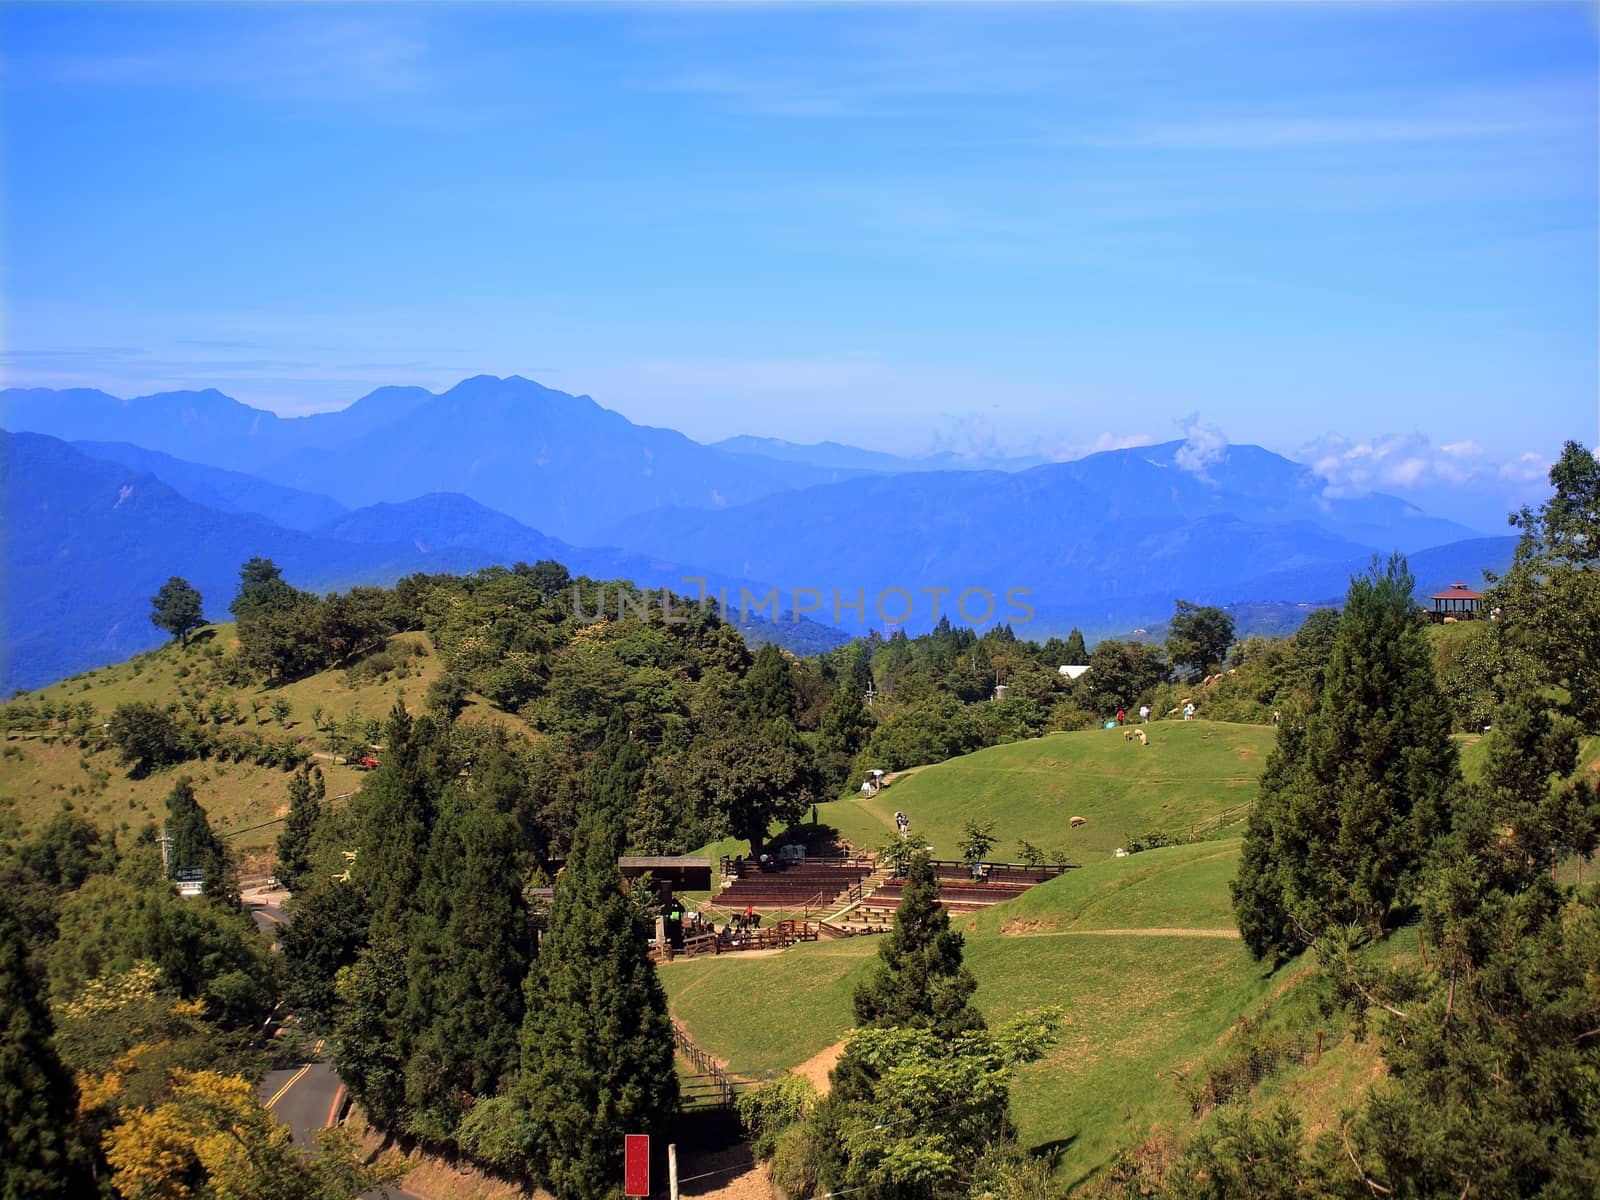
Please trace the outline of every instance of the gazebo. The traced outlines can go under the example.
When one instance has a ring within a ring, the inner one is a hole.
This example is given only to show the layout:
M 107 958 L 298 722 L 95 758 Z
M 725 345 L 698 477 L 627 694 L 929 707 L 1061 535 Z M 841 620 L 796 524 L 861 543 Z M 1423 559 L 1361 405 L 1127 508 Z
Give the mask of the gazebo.
M 1476 619 L 1483 595 L 1469 588 L 1464 582 L 1456 582 L 1444 590 L 1431 595 L 1432 606 L 1428 614 L 1431 621 L 1437 623 Z

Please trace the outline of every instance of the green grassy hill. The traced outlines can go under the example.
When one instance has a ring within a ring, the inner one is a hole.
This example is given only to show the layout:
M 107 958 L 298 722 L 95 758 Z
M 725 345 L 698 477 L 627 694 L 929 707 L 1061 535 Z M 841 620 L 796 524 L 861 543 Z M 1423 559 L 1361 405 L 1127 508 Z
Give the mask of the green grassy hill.
M 1045 1004 L 1061 1005 L 1068 1015 L 1061 1039 L 1047 1059 L 1025 1070 L 1012 1092 L 1022 1136 L 1029 1144 L 1062 1146 L 1061 1170 L 1067 1179 L 1080 1180 L 1104 1165 L 1116 1148 L 1191 1119 L 1178 1076 L 1187 1075 L 1226 1044 L 1240 1016 L 1260 1007 L 1284 980 L 1253 961 L 1233 930 L 1226 886 L 1237 862 L 1238 840 L 1228 839 L 1101 860 L 1031 891 L 1021 899 L 959 921 L 966 938 L 966 960 L 979 981 L 978 1003 L 991 1020 Z M 671 964 L 661 972 L 674 1012 L 702 1045 L 728 1062 L 736 1073 L 758 1076 L 803 1063 L 842 1038 L 851 1026 L 851 992 L 876 963 L 876 939 L 807 944 L 773 957 L 699 959 Z M 748 1005 L 749 996 L 784 997 L 783 1001 Z
M 442 668 L 425 633 L 399 634 L 389 640 L 390 671 L 329 670 L 278 688 L 229 684 L 218 667 L 223 651 L 233 643 L 233 625 L 205 628 L 185 649 L 173 644 L 110 667 L 86 672 L 33 692 L 16 695 L 0 708 L 0 716 L 47 702 L 57 710 L 65 703 L 93 705 L 94 716 L 84 736 L 74 736 L 61 726 L 44 732 L 8 730 L 0 754 L 0 818 L 10 815 L 27 828 L 69 807 L 124 836 L 165 815 L 165 798 L 178 774 L 189 774 L 215 828 L 249 857 L 275 843 L 279 827 L 251 828 L 281 817 L 287 809 L 287 773 L 250 762 L 195 761 L 132 779 L 99 728 L 120 704 L 138 700 L 164 707 L 170 703 L 233 701 L 239 715 L 216 728 L 223 734 L 253 732 L 269 738 L 294 740 L 316 755 L 331 797 L 358 790 L 365 773 L 334 761 L 326 752 L 327 734 L 313 726 L 313 712 L 321 708 L 323 729 L 350 716 L 383 719 L 402 691 L 414 712 Z M 479 702 L 467 710 L 468 719 L 489 717 L 520 728 L 519 720 Z M 281 697 L 290 710 L 281 728 L 272 716 L 273 701 Z
M 1123 731 L 1101 729 L 1061 733 L 987 749 L 904 775 L 872 799 L 850 799 L 820 806 L 820 817 L 858 847 L 877 847 L 893 832 L 895 810 L 907 812 L 915 836 L 932 844 L 936 857 L 955 858 L 963 824 L 970 819 L 993 820 L 998 841 L 991 855 L 996 861 L 1015 858 L 1019 838 L 1046 849 L 1066 847 L 1073 862 L 1088 863 L 1108 856 L 1131 837 L 1155 829 L 1186 839 L 1193 824 L 1254 799 L 1257 779 L 1276 736 L 1271 727 L 1198 721 L 1160 721 L 1147 726 L 1149 746 L 1124 740 Z M 1068 833 L 1073 816 L 1083 816 L 1085 824 Z

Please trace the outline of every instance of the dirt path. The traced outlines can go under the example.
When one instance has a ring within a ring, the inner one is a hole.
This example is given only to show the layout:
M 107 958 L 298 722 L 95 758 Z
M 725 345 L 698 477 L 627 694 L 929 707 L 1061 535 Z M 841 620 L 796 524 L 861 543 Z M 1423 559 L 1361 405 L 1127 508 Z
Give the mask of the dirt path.
M 845 1044 L 844 1040 L 840 1040 L 793 1069 L 794 1073 L 808 1080 L 821 1094 L 826 1095 L 831 1087 L 829 1074 L 841 1057 Z

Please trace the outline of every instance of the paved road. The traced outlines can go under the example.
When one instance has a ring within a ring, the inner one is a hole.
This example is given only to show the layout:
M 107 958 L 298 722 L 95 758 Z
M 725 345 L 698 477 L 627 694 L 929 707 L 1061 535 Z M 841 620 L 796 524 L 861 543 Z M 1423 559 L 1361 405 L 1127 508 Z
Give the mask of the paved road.
M 322 1054 L 324 1044 L 319 1040 L 308 1059 L 292 1067 L 269 1072 L 258 1089 L 263 1103 L 292 1129 L 296 1145 L 314 1149 L 316 1132 L 336 1123 L 345 1092 L 344 1086 Z
M 317 1132 L 336 1124 L 345 1100 L 346 1088 L 325 1056 L 325 1042 L 318 1040 L 307 1059 L 290 1067 L 268 1072 L 257 1089 L 263 1104 L 291 1129 L 295 1146 L 307 1149 L 315 1149 Z M 269 937 L 276 937 L 276 927 L 287 923 L 288 916 L 273 903 L 249 903 L 252 917 L 260 930 Z M 431 1198 L 400 1185 L 365 1193 L 361 1200 L 391 1200 L 396 1197 L 406 1200 L 427 1200 Z

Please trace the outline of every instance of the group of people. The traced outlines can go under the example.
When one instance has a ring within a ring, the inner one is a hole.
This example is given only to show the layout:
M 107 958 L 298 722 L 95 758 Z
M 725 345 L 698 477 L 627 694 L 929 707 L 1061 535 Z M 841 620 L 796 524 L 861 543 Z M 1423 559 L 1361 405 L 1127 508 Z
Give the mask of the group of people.
M 896 826 L 901 838 L 904 839 L 909 835 L 909 817 L 902 811 L 897 810 L 894 815 Z

